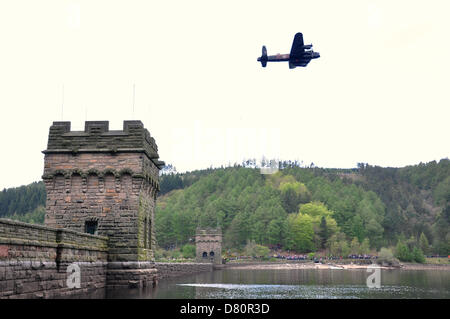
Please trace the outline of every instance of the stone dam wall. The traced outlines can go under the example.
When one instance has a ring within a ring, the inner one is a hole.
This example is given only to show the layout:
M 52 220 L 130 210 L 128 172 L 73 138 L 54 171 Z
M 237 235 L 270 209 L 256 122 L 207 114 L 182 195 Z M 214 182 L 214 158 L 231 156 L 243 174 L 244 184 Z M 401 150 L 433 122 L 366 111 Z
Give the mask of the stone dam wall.
M 106 287 L 107 257 L 107 238 L 73 231 L 65 229 L 57 229 L 45 226 L 29 224 L 0 218 L 0 298 L 47 298 L 71 296 L 75 294 L 80 294 Z M 80 269 L 80 289 L 69 288 L 67 284 L 68 273 L 67 268 L 71 263 L 76 263 Z
M 154 261 L 154 248 L 156 244 L 154 225 L 154 212 L 159 183 L 159 172 L 165 163 L 159 160 L 158 149 L 155 141 L 141 121 L 123 121 L 123 130 L 109 130 L 109 121 L 86 121 L 84 131 L 71 131 L 71 122 L 53 122 L 49 131 L 47 148 L 44 152 L 44 173 L 42 177 L 46 188 L 46 212 L 44 225 L 34 225 L 0 218 L 0 298 L 38 298 L 71 297 L 101 288 L 140 288 L 157 284 L 158 279 L 178 275 L 195 273 L 209 268 L 204 265 L 160 265 L 160 277 Z
M 126 261 L 133 262 L 138 261 L 147 262 L 153 259 L 153 248 L 156 244 L 154 229 L 154 211 L 157 193 L 159 189 L 159 171 L 165 164 L 159 160 L 157 144 L 141 121 L 123 121 L 123 130 L 109 130 L 109 121 L 86 121 L 84 131 L 72 131 L 70 122 L 54 122 L 50 128 L 47 148 L 44 152 L 44 173 L 42 177 L 46 188 L 46 205 L 45 225 L 56 228 L 64 228 L 108 237 L 108 261 L 117 262 Z M 141 274 L 141 267 L 136 271 Z
M 141 282 L 150 282 L 161 279 L 213 271 L 213 263 L 174 263 L 134 262 L 114 262 L 108 261 L 108 241 L 106 237 L 77 232 L 72 230 L 25 223 L 6 219 L 0 219 L 0 299 L 30 298 L 71 298 L 94 292 L 101 298 L 106 288 L 128 287 L 133 288 L 142 287 Z M 66 282 L 71 274 L 67 268 L 74 263 L 79 266 L 80 272 L 80 288 L 70 288 Z

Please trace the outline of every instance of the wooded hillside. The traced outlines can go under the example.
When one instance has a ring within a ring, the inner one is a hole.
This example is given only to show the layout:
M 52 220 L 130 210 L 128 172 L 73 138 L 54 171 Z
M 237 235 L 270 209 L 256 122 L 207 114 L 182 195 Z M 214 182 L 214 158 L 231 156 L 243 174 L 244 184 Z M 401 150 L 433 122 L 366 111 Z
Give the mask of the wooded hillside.
M 450 253 L 450 160 L 442 159 L 441 161 L 398 168 L 384 168 L 361 163 L 354 169 L 328 169 L 313 167 L 300 167 L 298 162 L 279 162 L 279 173 L 269 175 L 261 174 L 252 160 L 231 167 L 201 170 L 181 174 L 175 173 L 161 175 L 161 190 L 157 203 L 155 225 L 158 245 L 164 248 L 183 245 L 192 239 L 197 227 L 221 227 L 224 235 L 224 247 L 241 248 L 250 240 L 262 245 L 280 247 L 300 252 L 307 252 L 328 249 L 329 253 L 341 254 L 350 251 L 352 246 L 358 246 L 360 252 L 396 245 L 398 241 L 419 244 L 420 239 L 427 242 L 428 248 L 424 246 L 428 253 L 446 255 Z M 4 189 L 0 194 L 0 217 L 12 218 L 35 223 L 43 223 L 45 212 L 45 187 L 41 181 L 16 188 Z

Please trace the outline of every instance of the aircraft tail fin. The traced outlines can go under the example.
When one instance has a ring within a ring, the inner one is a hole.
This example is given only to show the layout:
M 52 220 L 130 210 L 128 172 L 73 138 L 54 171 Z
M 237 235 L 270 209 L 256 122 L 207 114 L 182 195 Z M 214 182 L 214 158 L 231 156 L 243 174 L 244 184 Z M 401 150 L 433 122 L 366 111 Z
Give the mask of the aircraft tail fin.
M 262 49 L 262 56 L 257 60 L 261 62 L 262 67 L 266 67 L 268 59 L 267 52 L 267 50 L 265 46 L 263 46 Z

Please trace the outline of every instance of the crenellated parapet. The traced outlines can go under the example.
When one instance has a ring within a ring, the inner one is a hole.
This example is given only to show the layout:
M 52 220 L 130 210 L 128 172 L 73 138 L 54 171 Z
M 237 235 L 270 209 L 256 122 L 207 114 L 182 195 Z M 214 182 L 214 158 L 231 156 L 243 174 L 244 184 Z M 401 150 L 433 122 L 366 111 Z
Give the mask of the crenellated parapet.
M 156 245 L 154 226 L 154 215 L 156 196 L 159 189 L 159 171 L 165 163 L 158 160 L 158 149 L 154 139 L 140 121 L 125 121 L 121 131 L 110 131 L 108 121 L 87 121 L 84 131 L 71 131 L 69 122 L 54 122 L 50 129 L 48 144 L 45 153 L 43 178 L 47 194 L 46 203 L 45 226 L 0 219 L 0 298 L 48 298 L 78 294 L 83 295 L 89 291 L 107 287 L 142 287 L 157 284 L 158 272 L 154 262 L 154 249 Z M 77 266 L 81 274 L 80 287 L 70 287 L 68 277 Z
M 123 130 L 109 130 L 109 121 L 85 121 L 85 131 L 71 131 L 71 122 L 54 122 L 50 129 L 47 149 L 43 152 L 44 154 L 65 153 L 70 153 L 74 154 L 83 153 L 107 153 L 114 154 L 121 152 L 144 153 L 151 160 L 154 165 L 160 169 L 164 166 L 164 162 L 158 160 L 158 148 L 154 139 L 143 125 L 142 121 L 123 121 Z
M 165 163 L 158 160 L 157 145 L 141 121 L 124 121 L 122 131 L 109 130 L 109 121 L 86 121 L 84 131 L 70 131 L 70 122 L 54 122 L 50 129 L 47 149 L 43 151 L 45 155 L 43 180 L 46 186 L 47 196 L 45 224 L 52 227 L 70 229 L 80 232 L 93 233 L 109 237 L 108 260 L 113 261 L 151 261 L 153 257 L 153 248 L 155 244 L 154 223 L 154 213 L 156 197 L 159 187 L 159 170 Z

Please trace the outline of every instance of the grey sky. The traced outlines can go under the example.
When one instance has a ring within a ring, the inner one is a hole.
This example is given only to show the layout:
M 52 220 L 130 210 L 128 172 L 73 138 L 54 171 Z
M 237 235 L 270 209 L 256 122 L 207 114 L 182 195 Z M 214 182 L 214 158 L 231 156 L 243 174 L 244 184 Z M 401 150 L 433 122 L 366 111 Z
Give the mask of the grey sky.
M 39 180 L 43 170 L 43 154 L 51 121 L 64 119 L 72 122 L 72 129 L 82 130 L 85 120 L 110 120 L 110 129 L 121 129 L 123 120 L 140 119 L 156 139 L 161 159 L 176 166 L 179 171 L 224 165 L 247 158 L 263 156 L 301 160 L 324 167 L 355 167 L 357 162 L 386 166 L 401 166 L 448 157 L 450 152 L 448 75 L 450 71 L 448 31 L 450 26 L 447 16 L 450 6 L 447 1 L 276 1 L 231 1 L 19 1 L 0 2 L 0 69 L 1 143 L 0 188 L 17 186 Z M 256 60 L 264 43 L 270 54 L 289 52 L 295 32 L 302 32 L 306 43 L 312 43 L 321 56 L 306 67 L 289 70 L 286 63 L 270 64 L 264 70 Z M 134 113 L 132 105 L 133 84 L 136 90 Z M 63 84 L 64 88 L 63 118 L 61 109 Z

